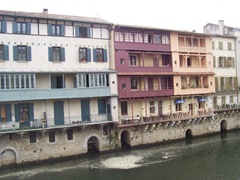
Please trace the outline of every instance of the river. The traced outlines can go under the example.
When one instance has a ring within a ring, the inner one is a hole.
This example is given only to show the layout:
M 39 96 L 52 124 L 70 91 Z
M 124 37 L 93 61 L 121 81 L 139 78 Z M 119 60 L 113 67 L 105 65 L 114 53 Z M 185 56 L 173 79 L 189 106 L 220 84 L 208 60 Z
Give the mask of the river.
M 14 179 L 32 179 L 36 180 L 40 179 L 47 180 L 49 179 L 68 180 L 76 179 L 81 180 L 161 180 L 240 180 L 240 131 L 235 131 L 233 132 L 229 132 L 223 135 L 219 134 L 206 137 L 197 138 L 190 141 L 184 141 L 141 148 L 132 150 L 115 152 L 104 154 L 77 158 L 69 160 L 64 160 L 57 162 L 38 164 L 34 164 L 30 166 L 22 166 L 0 169 L 0 179 L 5 179 L 9 180 Z

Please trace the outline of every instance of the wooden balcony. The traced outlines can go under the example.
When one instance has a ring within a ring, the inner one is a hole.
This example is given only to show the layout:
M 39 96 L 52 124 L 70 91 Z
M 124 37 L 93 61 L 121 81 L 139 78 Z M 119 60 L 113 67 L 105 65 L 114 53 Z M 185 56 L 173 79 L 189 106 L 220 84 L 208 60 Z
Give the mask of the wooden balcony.
M 119 93 L 119 98 L 136 98 L 153 97 L 170 96 L 172 96 L 174 92 L 174 90 L 172 89 L 165 89 L 161 90 L 147 90 L 143 91 L 137 90 L 120 90 Z

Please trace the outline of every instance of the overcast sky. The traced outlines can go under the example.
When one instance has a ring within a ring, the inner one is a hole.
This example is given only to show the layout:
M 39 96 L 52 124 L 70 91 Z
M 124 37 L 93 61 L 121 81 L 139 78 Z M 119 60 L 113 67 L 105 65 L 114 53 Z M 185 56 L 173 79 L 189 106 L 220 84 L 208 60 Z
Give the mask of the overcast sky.
M 179 30 L 185 30 L 190 31 L 195 30 L 198 32 L 203 32 L 203 26 L 209 23 L 213 23 L 218 24 L 218 20 L 224 20 L 226 26 L 240 27 L 240 24 L 238 8 L 238 1 L 234 0 L 175 0 L 121 0 L 118 1 L 114 0 L 0 0 L 0 9 L 3 10 L 24 11 L 31 12 L 42 12 L 43 8 L 47 8 L 49 13 L 71 15 L 96 17 L 104 19 L 116 24 L 136 25 Z

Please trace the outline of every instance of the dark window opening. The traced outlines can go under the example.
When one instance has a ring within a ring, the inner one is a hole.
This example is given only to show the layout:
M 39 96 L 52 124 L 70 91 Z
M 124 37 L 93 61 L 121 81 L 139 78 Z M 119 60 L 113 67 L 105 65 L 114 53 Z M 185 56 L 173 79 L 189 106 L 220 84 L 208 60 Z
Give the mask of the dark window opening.
M 67 132 L 67 139 L 69 140 L 73 140 L 73 130 L 72 129 L 68 129 Z
M 53 131 L 49 132 L 49 142 L 55 142 L 55 133 L 56 132 Z
M 36 143 L 36 132 L 29 132 L 29 135 L 30 143 Z

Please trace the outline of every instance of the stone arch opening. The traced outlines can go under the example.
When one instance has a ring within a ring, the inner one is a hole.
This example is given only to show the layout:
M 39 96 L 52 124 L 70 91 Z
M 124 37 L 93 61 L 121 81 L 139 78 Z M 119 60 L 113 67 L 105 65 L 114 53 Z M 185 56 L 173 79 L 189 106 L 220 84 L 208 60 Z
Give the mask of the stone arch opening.
M 227 130 L 227 121 L 226 120 L 222 120 L 220 124 L 220 125 L 221 130 L 220 128 L 221 132 L 226 132 Z
M 188 129 L 185 134 L 186 139 L 192 139 L 193 136 L 192 131 L 191 129 Z
M 122 150 L 126 150 L 131 148 L 130 141 L 130 135 L 129 131 L 123 131 L 121 134 L 121 146 Z
M 1 166 L 4 166 L 15 165 L 17 161 L 17 159 L 15 151 L 11 149 L 6 149 L 2 151 L 0 155 L 1 157 Z
M 90 154 L 99 154 L 100 153 L 99 146 L 99 139 L 97 137 L 93 136 L 89 138 L 87 143 L 87 147 L 88 151 L 86 151 Z

